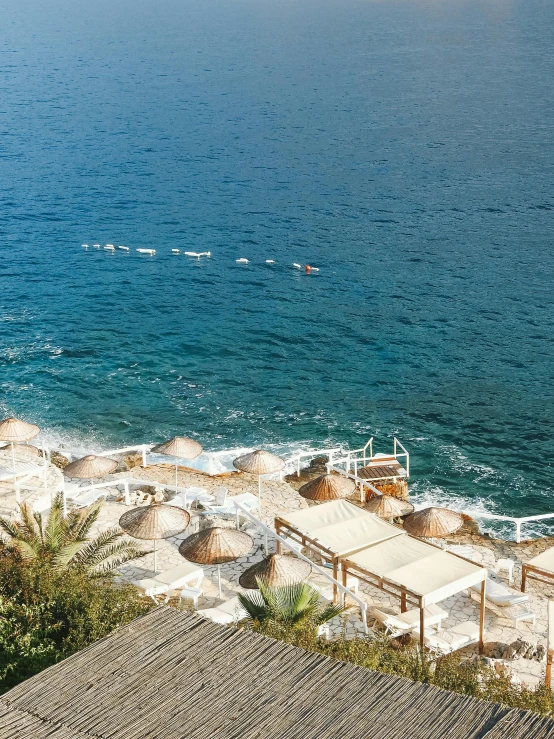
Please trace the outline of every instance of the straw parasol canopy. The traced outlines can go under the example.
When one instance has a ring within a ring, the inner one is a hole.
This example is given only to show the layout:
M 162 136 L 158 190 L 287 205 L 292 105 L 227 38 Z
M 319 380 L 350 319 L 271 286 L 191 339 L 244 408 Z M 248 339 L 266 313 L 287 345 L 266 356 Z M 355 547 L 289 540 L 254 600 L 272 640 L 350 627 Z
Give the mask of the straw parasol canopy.
M 28 441 L 37 436 L 40 432 L 40 427 L 12 417 L 8 417 L 0 422 L 0 440 L 10 442 L 11 446 L 14 481 L 14 486 L 16 486 L 17 478 L 15 455 L 15 444 Z M 46 487 L 46 465 L 44 469 L 45 475 L 45 489 Z M 16 489 L 16 498 L 18 494 Z
M 233 462 L 234 467 L 241 471 L 258 476 L 258 506 L 261 511 L 261 476 L 265 474 L 271 474 L 282 470 L 285 466 L 285 460 L 278 456 L 264 450 L 257 450 L 237 457 Z
M 407 517 L 404 523 L 404 527 L 407 532 L 415 536 L 426 538 L 440 538 L 456 531 L 463 525 L 463 518 L 460 514 L 445 508 L 431 507 L 413 513 Z
M 230 562 L 247 555 L 253 547 L 253 540 L 248 534 L 234 529 L 215 527 L 210 527 L 188 537 L 179 545 L 179 553 L 186 559 L 197 564 L 218 565 L 218 578 L 219 596 L 221 600 L 221 575 L 220 568 L 221 564 Z
M 117 469 L 118 465 L 117 461 L 102 456 L 92 455 L 88 455 L 73 462 L 66 466 L 63 472 L 66 477 L 82 479 L 90 479 L 99 478 L 112 473 Z
M 410 503 L 389 495 L 379 495 L 369 500 L 364 507 L 367 511 L 373 513 L 379 517 L 385 519 L 391 519 L 402 516 L 406 516 L 414 512 L 414 506 Z
M 257 579 L 263 580 L 269 587 L 276 587 L 301 582 L 308 578 L 312 570 L 311 566 L 308 562 L 294 557 L 276 554 L 272 554 L 255 564 L 243 572 L 239 579 L 240 586 L 247 589 L 258 589 L 258 584 Z
M 9 417 L 0 422 L 0 440 L 15 443 L 28 441 L 37 436 L 40 432 L 40 427 L 15 418 Z
M 303 497 L 309 500 L 320 501 L 326 501 L 344 498 L 352 494 L 356 488 L 356 484 L 354 480 L 339 474 L 335 474 L 331 473 L 320 476 L 301 486 L 298 492 Z
M 191 438 L 176 436 L 167 441 L 154 446 L 151 451 L 155 453 L 182 459 L 191 460 L 196 458 L 202 453 L 203 449 L 200 443 Z M 178 463 L 175 466 L 175 487 L 178 488 Z
M 176 436 L 169 440 L 152 447 L 152 452 L 174 457 L 191 460 L 197 457 L 202 453 L 203 449 L 200 443 L 190 438 Z
M 154 541 L 154 571 L 157 572 L 156 549 L 156 541 L 174 536 L 185 530 L 190 521 L 190 514 L 183 509 L 171 506 L 165 506 L 159 503 L 154 503 L 150 505 L 138 507 L 124 513 L 119 520 L 119 526 L 128 534 L 134 538 Z

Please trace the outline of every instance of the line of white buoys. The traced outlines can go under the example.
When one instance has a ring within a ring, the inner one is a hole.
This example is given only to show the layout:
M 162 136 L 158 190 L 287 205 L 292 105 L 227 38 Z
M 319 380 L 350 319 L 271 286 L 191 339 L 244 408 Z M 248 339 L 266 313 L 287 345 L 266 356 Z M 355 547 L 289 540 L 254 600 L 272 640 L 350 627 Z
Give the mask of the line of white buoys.
M 88 244 L 82 244 L 82 248 L 83 247 L 88 249 Z
M 199 258 L 198 259 L 204 256 L 211 257 L 211 253 L 210 251 L 206 252 L 198 252 L 186 251 L 185 250 L 184 255 L 192 257 Z
M 292 265 L 293 267 L 298 269 L 302 269 L 301 265 L 297 263 L 293 263 Z
M 112 251 L 113 252 L 115 251 L 115 247 L 112 245 L 106 245 L 105 247 L 104 245 L 104 250 Z
M 269 260 L 265 260 L 265 263 L 268 264 L 275 264 L 275 260 L 267 259 Z
M 137 248 L 137 250 L 135 250 L 139 253 L 143 253 L 151 255 L 155 255 L 156 254 L 156 250 L 155 249 L 151 249 Z
M 95 249 L 96 248 L 99 249 L 101 245 L 99 244 L 95 244 L 93 245 Z
M 180 250 L 178 249 L 171 249 L 171 252 L 174 254 L 180 254 Z
M 119 244 L 118 249 L 128 252 L 130 251 L 129 247 L 120 245 Z
M 249 260 L 245 258 L 240 258 L 236 260 L 236 263 L 243 264 L 248 264 L 249 262 Z

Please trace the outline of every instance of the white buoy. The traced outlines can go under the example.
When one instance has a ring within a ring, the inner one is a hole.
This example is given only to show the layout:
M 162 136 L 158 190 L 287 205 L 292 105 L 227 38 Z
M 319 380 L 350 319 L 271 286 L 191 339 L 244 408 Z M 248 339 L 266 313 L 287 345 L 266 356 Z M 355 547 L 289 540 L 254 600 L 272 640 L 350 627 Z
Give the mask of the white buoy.
M 88 249 L 88 244 L 82 244 L 82 248 L 83 247 Z
M 123 250 L 128 252 L 130 250 L 129 247 L 120 245 L 119 247 L 118 245 L 118 249 Z
M 301 265 L 297 263 L 293 263 L 292 265 L 293 267 L 298 269 L 302 269 Z
M 190 251 L 185 251 L 184 254 L 188 256 L 197 257 L 197 259 L 200 255 L 199 253 Z
M 269 259 L 264 261 L 266 262 L 264 263 L 269 264 L 275 264 L 275 260 L 271 260 Z
M 180 252 L 180 250 L 178 249 L 171 249 L 171 252 L 174 254 L 179 254 Z
M 104 250 L 107 250 L 113 252 L 115 251 L 115 247 L 112 245 L 106 245 L 104 248 Z
M 198 257 L 207 256 L 207 257 L 211 257 L 211 252 L 209 251 L 205 252 L 202 252 L 198 254 Z
M 245 258 L 240 258 L 236 260 L 236 263 L 244 264 L 248 264 L 249 262 L 249 260 Z
M 320 270 L 319 268 L 311 267 L 311 271 L 314 272 L 319 272 Z
M 106 244 L 106 247 L 109 248 L 114 248 L 114 245 L 112 244 Z
M 151 255 L 155 255 L 156 254 L 156 250 L 155 249 L 151 249 L 137 248 L 137 252 Z
M 101 245 L 99 244 L 95 244 L 93 245 L 95 249 L 96 248 L 99 249 Z

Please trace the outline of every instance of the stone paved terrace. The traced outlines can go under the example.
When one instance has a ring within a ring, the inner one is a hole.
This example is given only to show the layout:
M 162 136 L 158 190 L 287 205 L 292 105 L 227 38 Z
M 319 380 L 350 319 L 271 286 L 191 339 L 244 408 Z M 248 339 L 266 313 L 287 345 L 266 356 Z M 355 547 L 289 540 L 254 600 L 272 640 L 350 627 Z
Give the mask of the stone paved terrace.
M 537 616 L 536 626 L 522 621 L 515 629 L 511 620 L 487 608 L 485 643 L 500 642 L 509 644 L 519 638 L 534 644 L 546 642 L 546 607 L 548 598 L 554 598 L 554 588 L 531 580 L 527 589 L 533 610 Z M 476 552 L 476 561 L 491 568 L 499 557 L 510 557 L 516 561 L 514 590 L 519 590 L 522 563 L 554 544 L 553 539 L 543 539 L 517 544 L 483 537 L 469 527 L 445 540 L 451 544 L 470 544 Z M 175 484 L 175 468 L 170 465 L 153 465 L 145 469 L 135 468 L 130 472 L 115 474 L 103 480 L 115 483 L 108 490 L 109 496 L 96 525 L 101 530 L 117 525 L 120 516 L 128 509 L 121 500 L 121 490 L 117 488 L 119 479 L 132 477 L 157 483 Z M 275 515 L 307 507 L 307 503 L 288 483 L 269 479 L 263 483 L 261 519 L 271 526 Z M 199 486 L 209 491 L 220 485 L 227 486 L 231 495 L 246 491 L 257 493 L 257 478 L 241 473 L 231 473 L 214 477 L 185 468 L 179 468 L 179 487 Z M 247 567 L 261 559 L 263 555 L 263 537 L 252 523 L 243 519 L 240 527 L 253 537 L 254 546 L 249 556 L 222 566 L 223 599 L 229 599 L 239 591 L 238 578 Z M 179 543 L 199 527 L 213 524 L 234 526 L 234 519 L 193 514 L 190 526 L 183 534 L 158 542 L 158 570 L 164 570 L 180 563 L 182 559 L 178 552 Z M 451 614 L 445 626 L 467 620 L 478 621 L 478 599 L 462 592 L 444 601 L 440 605 Z M 516 675 L 524 682 L 533 685 L 544 677 L 544 664 L 531 659 L 519 658 L 508 663 Z M 202 585 L 204 596 L 200 599 L 199 608 L 206 608 L 217 604 L 217 567 L 203 567 L 205 575 Z M 363 585 L 360 590 L 366 602 L 392 612 L 399 612 L 399 601 L 368 585 Z M 121 576 L 128 581 L 153 575 L 153 559 L 150 555 L 122 567 Z M 12 487 L 7 483 L 0 487 L 0 508 L 4 513 L 16 510 L 15 499 Z M 353 607 L 345 617 L 347 634 L 352 635 L 362 630 L 359 609 Z M 49 474 L 49 483 L 54 488 L 61 488 L 62 474 L 54 467 Z M 345 627 L 341 617 L 332 622 L 332 633 L 338 633 Z M 322 577 L 311 576 L 311 580 L 330 589 L 331 584 Z M 27 496 L 30 502 L 42 493 L 33 492 Z M 465 650 L 468 655 L 477 652 L 474 646 Z M 275 552 L 275 542 L 269 542 L 269 550 Z M 503 572 L 502 579 L 508 585 L 506 576 Z

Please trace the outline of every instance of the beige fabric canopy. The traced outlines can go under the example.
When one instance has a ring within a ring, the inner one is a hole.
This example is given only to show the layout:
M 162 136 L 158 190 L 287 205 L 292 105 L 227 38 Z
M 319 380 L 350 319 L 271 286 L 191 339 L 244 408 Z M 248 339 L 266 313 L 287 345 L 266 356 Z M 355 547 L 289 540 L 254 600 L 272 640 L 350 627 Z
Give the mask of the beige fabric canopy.
M 40 428 L 37 426 L 15 418 L 13 417 L 9 417 L 0 422 L 0 440 L 17 443 L 28 441 L 36 437 L 40 432 Z
M 550 572 L 554 575 L 554 547 L 551 547 L 535 557 L 530 560 L 524 564 L 531 565 L 537 568 L 545 571 Z
M 365 504 L 364 509 L 384 519 L 390 519 L 402 516 L 406 516 L 414 511 L 414 506 L 408 502 L 389 495 L 379 495 L 371 499 Z
M 101 456 L 93 455 L 88 455 L 67 465 L 62 473 L 67 477 L 81 479 L 90 479 L 99 478 L 109 474 L 113 473 L 118 466 L 118 462 L 114 460 Z
M 337 500 L 299 511 L 281 514 L 280 520 L 290 525 L 317 542 L 327 549 L 339 556 L 343 556 L 384 540 L 406 535 L 403 530 L 382 520 L 373 514 L 345 500 Z
M 356 488 L 356 484 L 354 480 L 339 474 L 333 473 L 320 476 L 308 482 L 299 488 L 299 494 L 303 497 L 310 500 L 321 501 L 335 500 L 347 497 L 353 493 Z
M 443 600 L 460 591 L 484 581 L 487 573 L 486 569 L 453 554 L 409 536 L 393 539 L 362 550 L 348 557 L 348 562 L 356 566 L 406 589 L 422 598 L 423 607 Z
M 415 536 L 426 538 L 436 538 L 445 536 L 458 530 L 463 524 L 463 519 L 461 515 L 448 509 L 436 507 L 430 507 L 411 514 L 404 522 L 404 527 L 407 532 Z
M 285 556 L 277 554 L 271 554 L 260 562 L 257 563 L 243 572 L 239 579 L 240 586 L 247 589 L 258 589 L 257 577 L 271 587 L 277 587 L 285 585 L 305 581 L 309 576 L 312 569 L 310 564 L 304 560 L 289 556 Z

